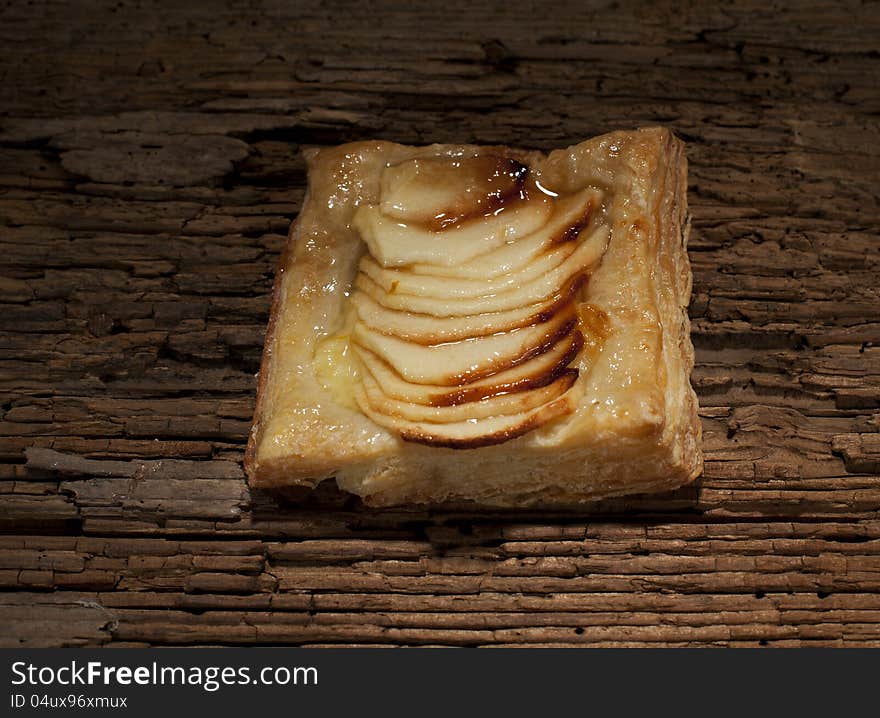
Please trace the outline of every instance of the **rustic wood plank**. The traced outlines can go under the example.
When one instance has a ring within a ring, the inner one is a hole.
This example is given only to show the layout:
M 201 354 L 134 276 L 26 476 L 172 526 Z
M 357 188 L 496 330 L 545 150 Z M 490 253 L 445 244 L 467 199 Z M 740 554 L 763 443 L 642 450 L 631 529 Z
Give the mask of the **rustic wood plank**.
M 297 645 L 879 646 L 880 642 L 880 211 L 880 96 L 877 92 L 879 12 L 857 2 L 772 7 L 749 1 L 725 7 L 556 3 L 549 12 L 509 3 L 503 13 L 457 0 L 403 9 L 390 2 L 270 4 L 261 11 L 226 2 L 122 6 L 96 1 L 90 12 L 46 0 L 0 7 L 0 614 L 0 645 Z M 404 142 L 474 141 L 550 149 L 605 131 L 658 123 L 669 125 L 688 142 L 694 284 L 691 313 L 706 462 L 705 474 L 695 485 L 666 495 L 618 498 L 570 511 L 477 511 L 467 506 L 371 511 L 325 484 L 312 495 L 250 492 L 239 468 L 253 404 L 275 262 L 304 195 L 303 147 L 379 136 Z

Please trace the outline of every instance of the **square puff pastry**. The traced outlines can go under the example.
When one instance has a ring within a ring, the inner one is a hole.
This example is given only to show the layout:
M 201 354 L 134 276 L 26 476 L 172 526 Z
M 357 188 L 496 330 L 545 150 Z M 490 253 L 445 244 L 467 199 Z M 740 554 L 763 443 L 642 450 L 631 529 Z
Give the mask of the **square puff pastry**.
M 254 487 L 312 486 L 330 477 L 372 505 L 466 501 L 495 506 L 557 505 L 673 488 L 695 479 L 702 467 L 697 399 L 688 379 L 694 360 L 687 313 L 692 281 L 687 254 L 686 162 L 683 145 L 665 128 L 610 133 L 549 154 L 504 148 L 461 145 L 406 146 L 376 141 L 308 151 L 309 187 L 303 209 L 293 226 L 277 273 L 254 420 L 244 464 Z

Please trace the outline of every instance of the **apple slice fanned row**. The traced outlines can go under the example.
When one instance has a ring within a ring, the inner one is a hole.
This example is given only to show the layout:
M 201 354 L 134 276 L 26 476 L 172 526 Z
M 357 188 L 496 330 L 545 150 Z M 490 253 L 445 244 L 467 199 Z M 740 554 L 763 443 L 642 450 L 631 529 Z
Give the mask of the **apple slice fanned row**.
M 483 280 L 496 278 L 516 271 L 526 266 L 535 258 L 558 245 L 564 245 L 579 238 L 579 234 L 590 226 L 597 217 L 602 200 L 601 193 L 594 189 L 587 189 L 553 201 L 552 215 L 547 223 L 540 230 L 518 240 L 509 242 L 493 250 L 476 256 L 471 263 L 448 266 L 441 264 L 415 263 L 406 268 L 413 274 L 445 277 L 479 279 Z
M 355 325 L 352 335 L 352 343 L 371 350 L 386 362 L 403 378 L 411 383 L 447 386 L 457 386 L 490 376 L 502 370 L 516 366 L 546 351 L 556 343 L 558 339 L 571 333 L 577 324 L 576 313 L 570 307 L 547 322 L 506 332 L 432 345 L 422 345 L 377 332 L 360 322 Z
M 544 275 L 557 268 L 575 252 L 576 246 L 571 243 L 567 243 L 551 251 L 540 255 L 531 262 L 516 270 L 493 278 L 467 278 L 418 274 L 414 274 L 404 269 L 386 269 L 377 264 L 369 255 L 365 255 L 360 262 L 359 270 L 382 289 L 385 293 L 400 294 L 441 299 L 471 299 L 486 296 L 493 296 L 513 289 Z
M 421 157 L 386 169 L 380 179 L 380 203 L 360 207 L 353 221 L 368 250 L 359 265 L 351 297 L 355 319 L 349 339 L 361 370 L 353 392 L 358 405 L 366 415 L 407 440 L 452 448 L 470 448 L 507 441 L 573 410 L 579 369 L 572 367 L 584 343 L 579 327 L 576 298 L 607 247 L 610 231 L 601 223 L 601 193 L 593 188 L 562 197 L 540 189 L 523 165 L 506 157 Z
M 438 231 L 420 225 L 406 224 L 382 214 L 378 206 L 366 205 L 358 209 L 354 216 L 354 226 L 360 233 L 374 259 L 385 267 L 419 263 L 436 264 L 448 267 L 458 265 L 527 235 L 544 226 L 553 211 L 549 198 L 545 196 L 530 202 L 517 202 L 485 217 L 474 218 Z
M 390 309 L 444 317 L 462 317 L 480 314 L 506 311 L 542 302 L 554 294 L 572 278 L 584 273 L 601 259 L 607 245 L 608 231 L 605 227 L 596 230 L 587 240 L 579 242 L 575 250 L 557 266 L 527 282 L 498 292 L 474 296 L 444 297 L 406 293 L 392 286 L 387 291 L 363 271 L 359 272 L 354 284 L 355 289 L 364 292 L 380 304 Z M 457 281 L 449 277 L 446 282 L 452 287 Z
M 357 386 L 355 392 L 355 397 L 365 414 L 378 423 L 398 432 L 404 440 L 440 447 L 456 449 L 470 449 L 502 443 L 531 431 L 554 419 L 571 413 L 576 408 L 576 399 L 572 394 L 572 388 L 556 399 L 533 410 L 510 415 L 499 415 L 477 420 L 471 419 L 443 424 L 411 421 L 381 413 L 374 409 L 366 397 L 363 386 Z
M 502 394 L 467 403 L 444 406 L 428 406 L 390 398 L 383 393 L 379 384 L 370 375 L 365 375 L 363 385 L 367 400 L 374 409 L 384 414 L 411 421 L 434 423 L 445 423 L 486 418 L 501 415 L 511 415 L 533 410 L 565 393 L 573 384 L 579 373 L 574 369 L 566 369 L 559 377 L 544 386 L 526 390 Z
M 563 337 L 551 348 L 528 361 L 480 380 L 456 387 L 410 383 L 397 374 L 393 368 L 372 352 L 356 345 L 354 349 L 365 370 L 379 385 L 382 391 L 387 397 L 425 406 L 450 406 L 474 402 L 500 395 L 529 390 L 546 385 L 564 373 L 583 347 L 584 341 L 580 331 Z
M 494 334 L 546 322 L 571 303 L 586 281 L 586 276 L 582 274 L 575 277 L 558 291 L 543 301 L 505 311 L 484 313 L 465 316 L 439 317 L 421 313 L 390 309 L 379 303 L 366 291 L 355 291 L 350 298 L 360 320 L 368 327 L 377 331 L 421 344 L 435 344 Z
M 386 168 L 380 179 L 381 200 L 380 209 L 382 214 L 399 221 L 425 225 L 439 229 L 469 217 L 493 211 L 522 192 L 528 168 L 513 159 L 489 155 L 456 158 L 430 157 L 416 159 Z

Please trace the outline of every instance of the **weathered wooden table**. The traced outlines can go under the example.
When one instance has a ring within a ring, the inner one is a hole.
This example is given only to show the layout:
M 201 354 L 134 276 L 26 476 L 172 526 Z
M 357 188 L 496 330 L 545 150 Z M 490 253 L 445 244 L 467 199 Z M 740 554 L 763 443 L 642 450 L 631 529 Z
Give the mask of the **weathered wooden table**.
M 459 0 L 403 11 L 391 3 L 280 2 L 52 3 L 6 1 L 0 8 L 0 370 L 2 454 L 0 493 L 0 642 L 5 645 L 279 644 L 880 645 L 880 122 L 880 6 L 839 3 L 793 10 L 745 1 L 705 10 L 702 3 L 498 3 L 480 10 Z M 369 510 L 330 487 L 285 501 L 249 490 L 239 467 L 250 419 L 275 261 L 305 187 L 300 146 L 379 137 L 410 143 L 471 141 L 553 148 L 607 131 L 661 123 L 687 140 L 691 165 L 694 374 L 704 424 L 705 476 L 675 494 L 610 501 L 569 513 Z

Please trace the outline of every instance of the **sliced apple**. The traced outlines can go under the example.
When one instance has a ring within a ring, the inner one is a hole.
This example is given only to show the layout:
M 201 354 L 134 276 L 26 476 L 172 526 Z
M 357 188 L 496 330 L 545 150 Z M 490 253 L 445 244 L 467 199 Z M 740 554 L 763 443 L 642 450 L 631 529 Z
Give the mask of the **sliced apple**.
M 365 292 L 376 301 L 390 309 L 428 314 L 441 317 L 462 316 L 505 311 L 545 301 L 575 276 L 593 268 L 601 259 L 607 245 L 608 233 L 607 228 L 601 228 L 586 241 L 580 243 L 575 251 L 556 267 L 542 275 L 517 287 L 489 296 L 443 299 L 407 294 L 397 291 L 393 293 L 386 292 L 365 274 L 359 273 L 354 284 L 355 288 Z
M 383 214 L 400 221 L 428 225 L 433 229 L 438 230 L 470 216 L 485 214 L 498 208 L 506 201 L 517 196 L 522 188 L 528 172 L 527 167 L 512 159 L 491 155 L 465 157 L 434 157 L 416 158 L 386 168 L 381 175 L 380 184 L 381 199 L 380 208 Z
M 420 344 L 436 344 L 498 333 L 548 321 L 568 302 L 572 300 L 587 279 L 584 275 L 579 275 L 567 284 L 558 292 L 542 302 L 501 312 L 480 314 L 460 317 L 436 317 L 425 314 L 388 309 L 364 292 L 355 289 L 351 296 L 351 301 L 356 310 L 359 319 L 372 329 Z
M 398 432 L 404 440 L 433 446 L 460 449 L 478 448 L 504 442 L 526 433 L 554 419 L 572 412 L 577 404 L 572 388 L 556 399 L 532 410 L 510 415 L 493 416 L 478 420 L 467 420 L 442 424 L 420 422 L 389 416 L 378 411 L 370 404 L 363 386 L 358 384 L 355 395 L 358 404 L 363 412 L 379 424 Z
M 452 406 L 516 391 L 522 391 L 547 385 L 564 373 L 583 346 L 583 336 L 577 331 L 563 337 L 547 351 L 515 367 L 501 371 L 487 378 L 458 387 L 409 383 L 405 380 L 386 362 L 372 352 L 355 344 L 354 350 L 363 367 L 377 382 L 386 396 L 402 401 L 429 406 Z
M 545 225 L 531 234 L 475 257 L 470 263 L 453 266 L 417 263 L 407 267 L 407 271 L 418 274 L 478 279 L 490 279 L 518 270 L 527 265 L 535 257 L 554 245 L 577 239 L 584 242 L 587 237 L 579 238 L 582 229 L 588 229 L 603 196 L 597 189 L 587 189 L 554 201 L 553 214 Z
M 479 400 L 461 404 L 445 406 L 429 406 L 402 401 L 387 397 L 382 391 L 375 379 L 367 374 L 362 378 L 367 399 L 373 408 L 383 414 L 413 421 L 432 423 L 446 423 L 472 419 L 476 420 L 494 416 L 516 414 L 534 409 L 560 396 L 574 384 L 578 374 L 578 369 L 568 369 L 554 380 L 541 387 L 522 391 L 514 391 Z
M 488 279 L 445 277 L 413 274 L 405 269 L 395 269 L 383 268 L 368 255 L 364 255 L 359 264 L 359 269 L 378 285 L 387 293 L 397 293 L 442 299 L 471 298 L 500 293 L 521 285 L 554 269 L 577 249 L 572 243 L 566 243 L 534 258 L 523 266 L 509 273 Z M 477 263 L 480 259 L 476 258 L 473 263 Z
M 364 413 L 409 441 L 452 448 L 472 448 L 503 442 L 573 410 L 583 384 L 576 381 L 579 369 L 571 367 L 586 343 L 578 325 L 578 294 L 590 271 L 600 262 L 608 243 L 609 229 L 600 225 L 601 191 L 589 189 L 554 200 L 526 178 L 527 169 L 516 162 L 493 156 L 417 158 L 386 169 L 381 178 L 381 204 L 361 206 L 353 220 L 370 253 L 361 259 L 350 300 L 356 319 L 349 338 L 358 369 L 353 398 Z
M 433 231 L 417 224 L 407 224 L 383 214 L 378 205 L 364 205 L 355 212 L 352 224 L 360 233 L 374 259 L 385 268 L 418 263 L 458 266 L 477 256 L 532 233 L 544 225 L 552 213 L 552 205 L 547 196 L 541 196 L 503 206 L 494 213 L 460 222 L 442 231 Z
M 568 311 L 561 312 L 545 323 L 487 336 L 428 346 L 409 342 L 377 332 L 359 322 L 352 335 L 352 341 L 374 352 L 391 365 L 405 380 L 415 383 L 454 386 L 468 383 L 521 363 L 549 349 L 561 336 L 570 332 L 577 320 L 571 307 Z

